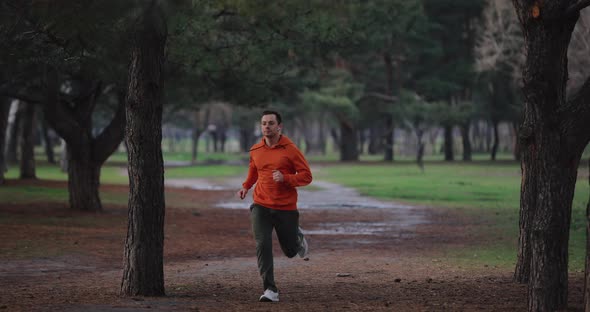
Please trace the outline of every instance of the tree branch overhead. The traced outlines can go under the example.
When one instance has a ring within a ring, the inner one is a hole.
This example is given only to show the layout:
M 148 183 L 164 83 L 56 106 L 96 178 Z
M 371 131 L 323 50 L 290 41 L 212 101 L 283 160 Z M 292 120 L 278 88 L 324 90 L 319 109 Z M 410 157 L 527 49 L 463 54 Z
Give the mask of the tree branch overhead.
M 576 14 L 577 13 L 583 9 L 589 6 L 590 6 L 590 0 L 580 0 L 576 1 L 571 5 L 567 8 L 566 13 L 568 15 Z

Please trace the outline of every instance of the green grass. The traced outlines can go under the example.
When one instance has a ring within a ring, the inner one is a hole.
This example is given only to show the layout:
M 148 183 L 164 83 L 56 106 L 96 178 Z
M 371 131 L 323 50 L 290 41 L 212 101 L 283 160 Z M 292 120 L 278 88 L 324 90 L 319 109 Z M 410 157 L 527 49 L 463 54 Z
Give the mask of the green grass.
M 105 165 L 101 169 L 101 183 L 110 184 L 128 184 L 128 179 L 126 176 L 126 168 L 122 167 Z M 48 180 L 67 181 L 67 173 L 61 171 L 60 167 L 56 165 L 44 164 L 36 166 L 36 176 L 40 179 Z M 8 179 L 17 179 L 19 176 L 19 167 L 10 167 L 5 176 Z
M 461 163 L 427 162 L 423 173 L 413 162 L 397 162 L 390 164 L 356 165 L 349 164 L 320 167 L 315 177 L 347 185 L 359 190 L 364 195 L 431 207 L 441 207 L 460 209 L 483 223 L 475 234 L 491 236 L 496 243 L 489 246 L 476 246 L 472 248 L 448 251 L 447 256 L 455 262 L 508 266 L 514 265 L 516 258 L 516 243 L 518 235 L 519 202 L 520 194 L 520 167 L 518 163 L 505 161 L 496 163 L 479 161 L 469 164 Z M 588 198 L 589 189 L 587 179 L 578 179 L 573 206 L 570 242 L 570 270 L 580 270 L 584 267 L 585 244 L 585 208 Z
M 465 164 L 427 163 L 423 173 L 415 164 L 408 162 L 397 162 L 391 165 L 386 164 L 372 165 L 339 165 L 322 167 L 315 176 L 344 184 L 355 188 L 365 195 L 388 199 L 395 199 L 410 203 L 438 206 L 454 207 L 495 208 L 509 209 L 518 207 L 520 180 L 520 169 L 518 165 L 510 163 L 488 164 Z
M 313 163 L 330 162 L 334 162 L 339 161 L 340 157 L 339 153 L 330 150 L 324 155 L 319 154 L 305 155 L 309 162 Z M 365 153 L 359 155 L 359 161 L 364 162 L 382 162 L 384 159 L 384 154 L 372 155 Z M 424 162 L 436 162 L 441 161 L 445 158 L 443 154 L 428 154 L 423 157 Z M 415 155 L 401 155 L 397 152 L 394 156 L 396 163 L 397 161 L 406 162 L 415 162 Z M 471 158 L 475 161 L 486 161 L 490 160 L 490 154 L 486 153 L 474 153 Z M 496 159 L 504 161 L 513 160 L 514 156 L 510 153 L 503 152 L 496 155 Z M 461 157 L 459 154 L 457 160 Z
M 180 167 L 170 167 L 165 169 L 165 178 L 208 178 L 223 177 L 244 175 L 247 170 L 247 165 L 242 166 L 232 165 L 196 165 L 198 166 Z
M 247 159 L 248 155 L 244 153 L 230 153 L 200 152 L 197 156 L 197 163 L 205 163 L 203 164 L 218 162 L 236 161 L 241 159 L 245 157 Z M 174 152 L 167 152 L 163 153 L 163 158 L 165 162 L 190 162 L 192 159 L 192 153 L 184 151 L 176 151 Z M 115 163 L 126 164 L 128 160 L 126 152 L 117 152 L 112 155 L 108 159 L 107 163 Z
M 17 203 L 52 202 L 67 202 L 69 194 L 67 188 L 60 188 L 36 186 L 4 186 L 0 187 L 0 201 L 6 203 Z M 245 176 L 247 168 L 246 166 L 222 165 L 196 165 L 198 166 L 178 167 L 173 167 L 165 168 L 165 179 L 180 178 L 204 178 L 213 179 L 231 176 Z M 128 185 L 127 169 L 124 167 L 105 165 L 101 171 L 101 184 L 117 184 Z M 36 167 L 37 178 L 47 180 L 67 181 L 67 174 L 61 171 L 59 167 L 55 165 L 44 164 Z M 103 204 L 108 204 L 127 205 L 128 195 L 118 192 L 100 191 L 100 197 Z M 19 174 L 19 168 L 11 167 L 5 176 L 9 179 L 17 179 Z M 180 207 L 191 207 L 194 203 L 171 202 L 167 204 L 173 204 Z M 167 200 L 173 197 L 166 196 Z
M 0 188 L 0 196 L 2 203 L 15 203 L 22 204 L 40 202 L 67 202 L 69 199 L 69 194 L 67 188 L 60 188 L 36 186 L 4 186 Z M 127 205 L 127 195 L 114 192 L 101 191 L 100 194 L 101 202 L 104 204 L 110 204 Z
M 204 178 L 236 176 L 245 174 L 248 166 L 228 165 L 195 165 L 193 166 L 171 167 L 164 168 L 165 178 Z M 106 184 L 128 184 L 127 171 L 126 167 L 112 166 L 107 164 L 101 168 L 101 183 Z M 62 172 L 58 166 L 54 165 L 43 165 L 36 167 L 36 174 L 39 179 L 65 181 L 67 180 L 67 173 Z M 19 168 L 15 167 L 11 167 L 5 175 L 6 179 L 17 179 L 19 175 Z

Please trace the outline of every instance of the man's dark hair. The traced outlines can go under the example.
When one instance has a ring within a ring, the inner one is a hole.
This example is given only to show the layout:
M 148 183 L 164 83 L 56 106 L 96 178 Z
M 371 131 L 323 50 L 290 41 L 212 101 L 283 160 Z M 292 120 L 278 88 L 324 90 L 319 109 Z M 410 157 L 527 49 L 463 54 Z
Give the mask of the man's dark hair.
M 282 119 L 280 114 L 278 112 L 269 110 L 264 110 L 261 117 L 265 115 L 270 115 L 272 114 L 276 116 L 277 123 L 280 124 L 282 123 Z

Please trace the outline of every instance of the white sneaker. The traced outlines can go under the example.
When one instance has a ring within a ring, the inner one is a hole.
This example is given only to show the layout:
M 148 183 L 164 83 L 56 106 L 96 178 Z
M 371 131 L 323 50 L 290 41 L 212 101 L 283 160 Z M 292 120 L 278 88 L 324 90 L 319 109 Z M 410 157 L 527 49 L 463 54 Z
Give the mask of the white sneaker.
M 299 257 L 304 259 L 305 261 L 309 260 L 309 247 L 307 242 L 302 232 L 301 228 L 299 228 L 298 231 L 298 239 L 300 247 L 298 253 Z
M 260 298 L 259 301 L 262 302 L 278 302 L 279 300 L 279 296 L 278 292 L 275 292 L 269 289 L 266 289 L 264 293 Z

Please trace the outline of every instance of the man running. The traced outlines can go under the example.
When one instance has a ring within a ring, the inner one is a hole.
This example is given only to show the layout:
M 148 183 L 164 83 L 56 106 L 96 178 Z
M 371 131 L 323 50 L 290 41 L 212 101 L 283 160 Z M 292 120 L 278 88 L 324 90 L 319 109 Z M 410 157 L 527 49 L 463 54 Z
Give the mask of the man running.
M 252 227 L 256 244 L 258 266 L 263 282 L 264 293 L 258 301 L 271 302 L 279 302 L 278 289 L 275 284 L 272 247 L 272 229 L 276 232 L 282 251 L 287 257 L 291 258 L 297 255 L 307 260 L 308 248 L 307 242 L 299 226 L 299 213 L 297 209 L 297 192 L 296 187 L 308 185 L 312 180 L 312 175 L 308 163 L 300 151 L 290 139 L 281 134 L 282 124 L 281 114 L 274 111 L 263 111 L 261 119 L 261 130 L 264 138 L 250 149 L 250 159 L 248 175 L 237 195 L 243 200 L 250 189 L 256 183 L 253 196 L 253 203 L 250 207 Z

